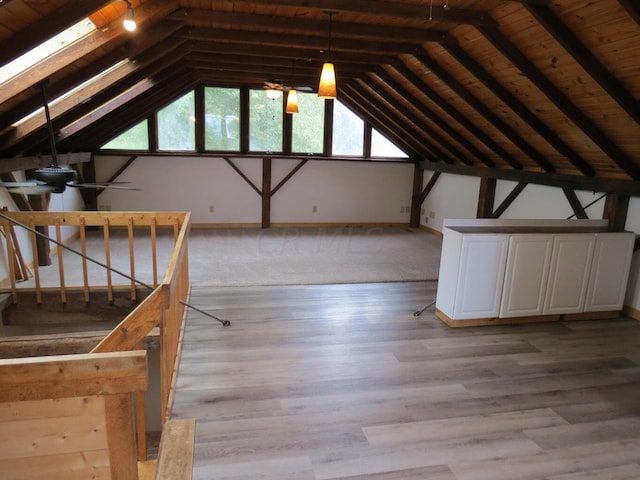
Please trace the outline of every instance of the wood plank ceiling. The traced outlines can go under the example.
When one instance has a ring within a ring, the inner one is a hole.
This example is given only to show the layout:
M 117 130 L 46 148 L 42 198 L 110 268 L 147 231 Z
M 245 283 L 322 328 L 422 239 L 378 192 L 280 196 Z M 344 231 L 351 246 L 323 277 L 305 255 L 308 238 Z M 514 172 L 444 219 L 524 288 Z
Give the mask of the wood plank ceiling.
M 92 151 L 126 127 L 135 124 L 179 94 L 200 85 L 246 86 L 261 88 L 265 80 L 281 79 L 285 84 L 316 86 L 322 62 L 329 57 L 336 65 L 340 100 L 362 116 L 427 168 L 457 172 L 502 172 L 513 180 L 540 173 L 566 178 L 634 182 L 640 180 L 640 4 L 635 0 L 346 0 L 132 0 L 139 29 L 132 34 L 121 27 L 126 5 L 123 1 L 85 0 L 0 0 L 0 64 L 5 64 L 88 15 L 98 30 L 0 85 L 0 155 L 2 159 L 47 153 L 50 147 L 43 113 L 28 117 L 43 104 L 37 85 L 47 78 L 52 114 L 59 152 Z M 328 12 L 335 12 L 330 26 Z

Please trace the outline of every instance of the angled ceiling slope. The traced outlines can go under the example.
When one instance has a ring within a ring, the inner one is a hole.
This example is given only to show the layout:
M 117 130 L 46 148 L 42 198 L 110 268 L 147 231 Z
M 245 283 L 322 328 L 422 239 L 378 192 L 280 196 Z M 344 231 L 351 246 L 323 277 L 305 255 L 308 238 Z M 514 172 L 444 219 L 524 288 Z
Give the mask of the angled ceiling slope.
M 640 3 L 634 0 L 389 0 L 381 1 L 293 0 L 133 1 L 138 28 L 133 34 L 122 28 L 125 2 L 54 0 L 43 2 L 11 0 L 0 3 L 0 66 L 8 62 L 88 16 L 97 28 L 90 34 L 52 54 L 33 67 L 0 84 L 0 159 L 49 152 L 43 113 L 32 114 L 42 104 L 38 89 L 32 88 L 48 78 L 52 117 L 60 151 L 91 151 L 181 93 L 202 84 L 261 88 L 265 80 L 282 77 L 289 84 L 316 86 L 322 63 L 329 58 L 337 67 L 339 99 L 427 167 L 448 171 L 505 171 L 511 175 L 542 174 L 623 181 L 640 181 Z M 327 12 L 334 12 L 330 38 Z

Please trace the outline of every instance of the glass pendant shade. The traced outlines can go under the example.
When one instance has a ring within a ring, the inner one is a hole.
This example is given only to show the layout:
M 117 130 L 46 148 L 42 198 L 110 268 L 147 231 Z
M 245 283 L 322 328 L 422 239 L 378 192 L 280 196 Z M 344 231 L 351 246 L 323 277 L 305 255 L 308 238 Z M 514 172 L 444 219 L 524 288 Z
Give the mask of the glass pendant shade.
M 124 22 L 123 23 L 124 28 L 128 31 L 135 31 L 137 27 L 134 16 L 134 11 L 131 5 L 127 2 L 127 8 Z
M 294 89 L 290 89 L 287 96 L 286 110 L 285 110 L 287 114 L 291 114 L 298 113 L 299 111 L 297 91 Z
M 328 99 L 335 99 L 337 96 L 337 92 L 335 71 L 333 63 L 326 62 L 323 66 L 320 78 L 318 90 L 318 97 Z
M 273 100 L 275 100 L 281 97 L 282 93 L 280 90 L 274 89 L 267 89 L 266 92 L 267 97 Z

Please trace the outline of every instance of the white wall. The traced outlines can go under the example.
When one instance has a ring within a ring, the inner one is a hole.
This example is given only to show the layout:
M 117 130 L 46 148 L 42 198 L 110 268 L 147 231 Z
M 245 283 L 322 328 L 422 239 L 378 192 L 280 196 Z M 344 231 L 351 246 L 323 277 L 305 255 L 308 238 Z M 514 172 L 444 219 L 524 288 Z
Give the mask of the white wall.
M 271 223 L 409 223 L 413 176 L 413 165 L 403 163 L 327 161 L 309 161 L 274 194 L 271 200 Z M 106 190 L 98 198 L 99 209 L 122 210 L 182 210 L 191 212 L 194 224 L 260 224 L 262 200 L 258 193 L 222 158 L 208 157 L 138 157 L 117 180 L 130 182 L 134 186 L 142 188 L 141 192 Z M 255 158 L 234 158 L 233 162 L 258 189 L 262 189 L 262 160 Z M 274 159 L 272 163 L 272 188 L 276 187 L 298 164 L 300 160 Z M 111 157 L 96 158 L 96 172 L 99 179 L 109 178 L 108 170 L 117 170 L 118 159 Z
M 442 174 L 422 206 L 426 214 L 421 217 L 422 225 L 441 232 L 443 218 L 476 218 L 476 213 L 480 182 L 479 178 L 447 174 Z M 529 184 L 500 218 L 549 219 L 565 219 L 574 214 L 562 190 L 558 188 Z M 640 310 L 640 253 L 634 254 L 629 282 L 624 305 Z M 629 206 L 626 230 L 640 233 L 640 199 L 632 198 Z M 512 190 L 517 183 L 508 181 L 498 181 L 496 187 L 496 197 L 494 206 L 497 207 Z M 588 217 L 594 219 L 602 218 L 605 198 L 586 209 Z M 586 191 L 575 191 L 582 205 L 586 205 L 599 198 L 602 194 Z M 425 175 L 424 185 L 426 185 L 431 175 Z M 435 212 L 434 218 L 427 218 L 430 212 Z

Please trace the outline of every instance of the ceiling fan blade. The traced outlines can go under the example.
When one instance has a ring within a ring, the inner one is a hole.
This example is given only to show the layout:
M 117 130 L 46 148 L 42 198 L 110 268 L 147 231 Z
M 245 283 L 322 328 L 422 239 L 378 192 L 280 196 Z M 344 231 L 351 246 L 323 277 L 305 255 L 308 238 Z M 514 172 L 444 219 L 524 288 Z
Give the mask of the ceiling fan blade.
M 128 182 L 108 182 L 104 183 L 76 183 L 68 184 L 67 187 L 82 188 L 110 189 L 128 190 L 135 191 L 141 191 L 142 189 L 138 187 L 129 186 L 123 185 Z
M 9 193 L 15 194 L 34 195 L 42 194 L 56 191 L 56 187 L 47 185 L 37 184 L 30 184 L 30 186 L 25 185 L 16 187 L 6 187 Z
M 44 184 L 36 181 L 26 181 L 22 182 L 0 182 L 0 187 L 10 188 L 23 187 L 32 187 L 41 185 L 45 185 Z

